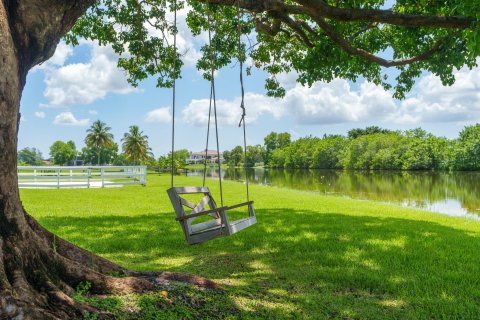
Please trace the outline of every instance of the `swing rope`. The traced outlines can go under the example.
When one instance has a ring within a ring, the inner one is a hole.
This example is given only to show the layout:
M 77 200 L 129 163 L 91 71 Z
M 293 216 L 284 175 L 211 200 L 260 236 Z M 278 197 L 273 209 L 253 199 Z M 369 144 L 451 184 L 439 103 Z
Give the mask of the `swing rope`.
M 238 56 L 240 71 L 239 75 L 241 90 L 241 102 L 240 106 L 242 110 L 242 115 L 239 123 L 239 127 L 243 126 L 243 132 L 244 154 L 244 163 L 245 177 L 246 189 L 247 201 L 249 201 L 249 185 L 247 169 L 246 165 L 247 153 L 246 130 L 245 118 L 246 116 L 246 110 L 244 104 L 244 97 L 245 93 L 244 89 L 243 72 L 243 66 L 244 54 L 242 53 L 241 36 L 242 31 L 241 28 L 241 18 L 239 0 L 235 3 L 237 4 L 237 27 L 238 49 Z
M 211 71 L 211 83 L 212 91 L 213 107 L 215 123 L 216 142 L 217 160 L 219 174 L 219 178 L 220 198 L 221 205 L 223 208 L 223 197 L 222 178 L 221 174 L 220 151 L 219 141 L 218 124 L 216 98 L 215 85 L 214 68 L 216 60 L 215 53 L 213 56 L 213 61 Z M 211 45 L 211 33 L 210 18 L 210 14 L 209 16 L 209 45 Z
M 206 172 L 210 130 L 212 107 L 213 107 L 215 126 L 216 144 L 217 160 L 219 176 L 220 202 L 223 207 L 223 191 L 221 171 L 219 138 L 215 84 L 215 75 L 216 53 L 215 47 L 212 43 L 211 15 L 209 1 L 206 2 L 207 10 L 208 42 L 211 52 L 210 89 L 209 110 L 204 164 L 203 181 L 203 186 L 205 186 L 206 180 Z M 249 184 L 246 166 L 247 149 L 246 136 L 246 110 L 244 104 L 244 99 L 245 93 L 243 75 L 243 66 L 244 54 L 242 54 L 241 33 L 241 17 L 239 0 L 237 0 L 237 30 L 238 44 L 239 76 L 241 88 L 241 102 L 240 107 L 242 111 L 239 127 L 243 127 L 244 163 L 247 201 L 249 201 Z M 171 188 L 174 184 L 174 157 L 175 147 L 174 143 L 175 129 L 176 88 L 176 76 L 173 80 L 172 93 L 172 149 L 171 154 L 172 158 L 171 167 Z M 176 71 L 177 58 L 176 53 L 177 34 L 176 30 L 177 24 L 177 2 L 174 0 L 174 29 L 175 29 L 173 45 L 175 53 L 173 64 L 173 70 Z
M 210 129 L 211 117 L 212 106 L 213 92 L 214 88 L 212 80 L 213 78 L 213 67 L 212 65 L 211 76 L 210 87 L 209 110 L 208 116 L 207 133 L 206 139 L 205 154 L 204 162 L 203 181 L 202 185 L 204 188 L 206 183 L 207 161 L 209 142 Z M 207 3 L 207 20 L 209 36 L 209 42 L 211 42 L 210 39 L 210 11 L 208 1 Z M 212 53 L 211 52 L 211 56 L 210 58 L 212 62 L 214 58 L 214 57 Z
M 211 84 L 210 96 L 208 120 L 207 129 L 207 133 L 205 151 L 204 165 L 203 178 L 203 182 L 202 186 L 205 187 L 206 178 L 207 166 L 207 159 L 209 142 L 210 126 L 211 118 L 212 100 L 213 92 L 213 88 Z
M 177 60 L 177 48 L 176 44 L 177 38 L 177 2 L 178 1 L 174 0 L 174 37 L 173 44 L 174 50 L 173 71 L 174 79 L 173 77 L 172 98 L 172 139 L 171 162 L 171 186 L 173 189 L 174 183 L 174 155 L 175 147 L 174 143 L 175 143 L 174 139 L 175 135 L 175 118 L 176 96 L 176 76 L 175 76 Z
M 214 72 L 215 74 L 216 53 L 215 46 L 212 46 L 211 16 L 209 3 L 207 0 L 207 14 L 208 36 L 209 46 L 211 50 L 211 72 L 210 77 L 211 89 L 210 102 L 209 119 L 208 123 L 210 126 L 210 116 L 212 103 L 213 101 L 213 109 L 215 125 L 216 146 L 217 158 L 219 177 L 220 201 L 221 206 L 223 206 L 223 191 L 221 171 L 220 155 L 219 136 L 218 127 L 217 108 L 216 101 L 215 78 Z M 206 156 L 209 149 L 206 149 Z M 209 126 L 208 128 L 208 135 L 209 133 Z M 204 170 L 204 176 L 206 171 Z M 205 163 L 206 165 L 206 158 Z

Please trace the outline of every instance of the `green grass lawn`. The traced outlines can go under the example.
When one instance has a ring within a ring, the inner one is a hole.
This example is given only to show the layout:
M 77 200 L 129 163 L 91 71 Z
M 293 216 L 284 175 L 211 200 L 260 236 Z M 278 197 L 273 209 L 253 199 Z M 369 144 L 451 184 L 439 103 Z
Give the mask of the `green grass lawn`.
M 183 271 L 213 279 L 227 289 L 227 293 L 200 298 L 202 305 L 186 304 L 166 318 L 198 318 L 195 309 L 207 310 L 203 317 L 275 319 L 320 319 L 324 318 L 357 319 L 476 319 L 480 313 L 480 223 L 384 204 L 262 186 L 251 186 L 251 195 L 255 202 L 258 224 L 231 237 L 218 239 L 199 245 L 187 246 L 165 191 L 169 186 L 169 176 L 148 175 L 148 187 L 132 186 L 104 189 L 21 190 L 24 207 L 48 229 L 79 245 L 131 269 Z M 244 184 L 224 181 L 225 205 L 245 201 Z M 189 177 L 175 177 L 176 185 L 199 185 L 202 179 Z M 219 203 L 217 182 L 210 180 L 210 186 Z M 150 318 L 145 310 L 140 318 Z M 187 301 L 177 298 L 178 303 Z

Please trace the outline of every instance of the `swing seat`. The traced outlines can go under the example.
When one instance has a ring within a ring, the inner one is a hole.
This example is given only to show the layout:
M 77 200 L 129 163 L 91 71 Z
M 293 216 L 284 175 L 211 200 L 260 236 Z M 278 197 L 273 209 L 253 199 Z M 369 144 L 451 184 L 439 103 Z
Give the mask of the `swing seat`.
M 177 217 L 176 220 L 180 222 L 188 244 L 195 244 L 210 240 L 218 237 L 229 236 L 255 224 L 256 218 L 253 206 L 253 201 L 246 202 L 230 206 L 217 207 L 216 203 L 212 196 L 208 187 L 173 187 L 167 190 L 167 191 Z M 237 208 L 243 207 L 248 206 L 249 216 L 240 220 L 230 221 L 228 215 L 228 211 Z M 198 204 L 193 203 L 183 197 L 191 194 L 203 194 L 204 196 Z M 206 216 L 211 218 L 211 220 L 194 224 L 194 220 L 201 216 Z M 185 211 L 185 207 L 192 210 L 188 213 Z M 205 209 L 208 204 L 209 209 Z

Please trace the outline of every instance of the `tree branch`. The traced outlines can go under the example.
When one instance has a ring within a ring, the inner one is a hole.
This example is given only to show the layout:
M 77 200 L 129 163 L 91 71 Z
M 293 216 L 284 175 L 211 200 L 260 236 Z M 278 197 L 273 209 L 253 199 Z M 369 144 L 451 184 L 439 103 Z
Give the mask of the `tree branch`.
M 355 39 L 361 35 L 367 32 L 372 29 L 376 28 L 377 26 L 377 24 L 375 23 L 369 23 L 369 24 L 363 27 L 348 38 L 349 41 L 351 41 Z
M 398 13 L 391 10 L 369 9 L 348 9 L 331 6 L 321 0 L 294 0 L 298 3 L 301 4 L 308 15 L 313 16 L 327 18 L 338 21 L 351 22 L 375 22 L 408 27 L 431 27 L 455 29 L 466 29 L 472 27 L 473 23 L 477 21 L 474 17 L 456 16 L 437 16 L 429 15 L 407 14 Z
M 302 24 L 299 22 L 294 20 L 287 15 L 285 15 L 280 17 L 284 22 L 294 30 L 299 37 L 299 38 L 307 47 L 311 48 L 315 47 L 314 46 L 305 32 L 302 28 Z
M 255 13 L 266 12 L 276 12 L 284 14 L 304 14 L 314 18 L 328 18 L 336 21 L 349 22 L 375 22 L 407 27 L 428 27 L 454 29 L 468 29 L 478 20 L 473 17 L 457 16 L 439 16 L 433 15 L 403 14 L 390 10 L 370 9 L 340 8 L 329 5 L 321 0 L 294 0 L 299 5 L 288 5 L 282 0 L 263 0 L 259 1 L 251 0 L 238 0 L 241 8 Z M 237 6 L 237 0 L 197 0 L 201 2 L 220 5 L 233 6 Z
M 443 42 L 448 39 L 448 36 L 436 42 L 434 46 L 428 50 L 416 56 L 410 58 L 397 60 L 390 60 L 384 59 L 369 52 L 363 49 L 355 47 L 341 35 L 331 26 L 322 18 L 318 18 L 314 20 L 330 39 L 338 45 L 345 51 L 351 54 L 359 56 L 367 60 L 375 63 L 380 65 L 384 67 L 392 67 L 405 65 L 429 59 L 430 58 L 441 49 Z

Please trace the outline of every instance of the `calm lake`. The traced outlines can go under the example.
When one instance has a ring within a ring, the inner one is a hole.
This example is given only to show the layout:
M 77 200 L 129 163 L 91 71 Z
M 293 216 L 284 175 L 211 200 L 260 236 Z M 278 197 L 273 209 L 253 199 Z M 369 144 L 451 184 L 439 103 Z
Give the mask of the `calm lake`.
M 251 169 L 247 170 L 250 183 L 317 192 L 324 194 L 338 195 L 361 199 L 365 199 L 398 204 L 403 206 L 417 208 L 453 216 L 461 216 L 480 220 L 480 172 L 429 172 L 381 171 L 368 172 L 360 171 L 314 170 Z M 245 171 L 241 169 L 229 169 L 222 170 L 222 177 L 227 180 L 245 181 Z M 218 170 L 212 169 L 207 169 L 207 177 L 218 177 Z M 203 169 L 189 169 L 189 175 L 203 175 Z

